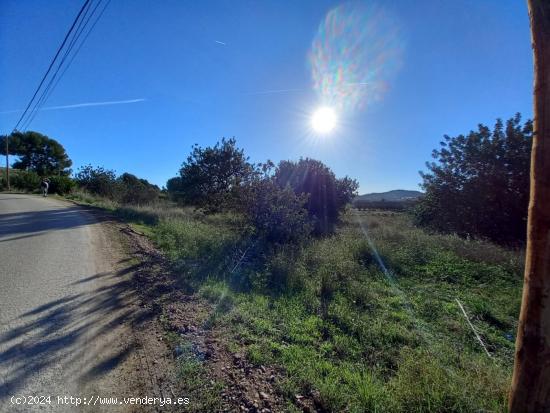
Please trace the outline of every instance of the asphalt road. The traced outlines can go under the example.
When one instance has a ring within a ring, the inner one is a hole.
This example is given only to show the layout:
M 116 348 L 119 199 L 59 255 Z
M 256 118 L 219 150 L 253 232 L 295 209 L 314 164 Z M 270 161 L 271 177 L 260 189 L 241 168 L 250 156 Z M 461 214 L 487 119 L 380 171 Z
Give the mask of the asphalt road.
M 128 276 L 132 269 L 127 258 L 120 254 L 105 225 L 98 221 L 97 217 L 70 203 L 38 196 L 14 194 L 0 194 L 0 411 L 81 411 L 83 406 L 59 404 L 58 395 L 85 398 L 127 395 L 128 387 L 137 362 L 129 326 L 135 313 L 131 307 L 136 299 L 129 285 Z M 27 404 L 12 404 L 12 396 L 27 397 Z M 117 411 L 121 408 L 94 406 L 93 411 Z M 44 403 L 38 406 L 28 404 L 29 396 L 38 397 L 31 401 Z

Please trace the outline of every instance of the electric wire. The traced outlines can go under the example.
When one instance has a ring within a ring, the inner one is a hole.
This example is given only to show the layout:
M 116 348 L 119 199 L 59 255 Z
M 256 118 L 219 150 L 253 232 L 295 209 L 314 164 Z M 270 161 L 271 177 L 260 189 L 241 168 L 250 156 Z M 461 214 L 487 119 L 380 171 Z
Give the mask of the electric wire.
M 57 59 L 77 23 L 84 10 L 90 1 L 91 0 L 86 0 L 73 22 L 63 41 L 58 49 L 47 70 L 35 91 L 26 108 L 13 129 L 16 130 L 27 113 L 32 103 L 40 90 Z
M 92 3 L 90 3 L 88 9 L 80 21 L 79 26 L 55 72 L 34 108 L 32 114 L 28 119 L 23 129 L 26 130 L 37 114 L 49 98 L 71 65 L 94 28 L 101 18 L 111 0 L 107 0 L 100 12 L 95 19 L 89 30 L 86 32 L 87 27 L 96 14 L 96 12 L 102 3 L 102 0 L 99 0 L 93 8 L 90 14 L 86 17 L 87 13 L 92 7 Z M 76 51 L 71 55 L 72 50 L 78 44 Z M 63 68 L 63 63 L 71 56 L 67 63 Z M 78 42 L 84 32 L 85 34 L 79 44 Z M 58 77 L 58 73 L 61 73 Z

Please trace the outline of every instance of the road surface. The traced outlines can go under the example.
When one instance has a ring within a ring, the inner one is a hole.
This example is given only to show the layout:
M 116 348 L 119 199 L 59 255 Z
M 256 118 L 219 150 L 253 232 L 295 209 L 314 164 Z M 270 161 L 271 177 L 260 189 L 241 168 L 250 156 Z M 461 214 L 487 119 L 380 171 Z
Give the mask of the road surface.
M 79 207 L 63 201 L 29 195 L 13 194 L 0 194 L 0 411 L 81 411 L 82 407 L 59 403 L 59 396 L 80 397 L 82 401 L 94 397 L 120 397 L 129 395 L 134 370 L 139 370 L 139 361 L 130 326 L 137 316 L 134 307 L 136 298 L 129 284 L 130 261 L 113 242 L 106 225 L 99 222 L 97 217 Z M 41 396 L 42 406 L 12 405 L 12 396 Z M 123 408 L 101 407 L 96 405 L 92 411 L 119 411 Z

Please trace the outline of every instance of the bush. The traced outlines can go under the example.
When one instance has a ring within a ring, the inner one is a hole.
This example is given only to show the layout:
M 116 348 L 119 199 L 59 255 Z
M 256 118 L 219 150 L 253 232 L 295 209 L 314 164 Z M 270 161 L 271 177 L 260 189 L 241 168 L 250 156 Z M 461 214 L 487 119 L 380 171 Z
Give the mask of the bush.
M 32 192 L 40 190 L 40 187 L 42 179 L 36 172 L 13 169 L 10 172 L 10 186 L 15 189 Z M 46 177 L 50 180 L 49 191 L 51 193 L 55 193 L 63 195 L 71 192 L 75 186 L 75 181 L 66 176 L 60 175 Z M 5 173 L 3 170 L 0 176 L 0 190 L 6 189 L 6 180 Z
M 211 212 L 225 210 L 232 206 L 236 198 L 239 187 L 253 179 L 257 174 L 256 166 L 249 162 L 242 149 L 237 148 L 235 139 L 223 139 L 214 146 L 203 148 L 195 144 L 191 153 L 180 169 L 180 176 L 169 180 L 167 186 L 168 191 L 173 198 L 185 204 L 199 207 Z
M 88 165 L 81 168 L 75 177 L 76 182 L 81 188 L 90 193 L 108 198 L 108 199 L 126 204 L 148 204 L 152 202 L 157 201 L 160 195 L 160 189 L 155 185 L 150 184 L 147 180 L 139 178 L 129 173 L 125 173 L 118 177 L 114 171 L 105 169 L 102 167 L 94 167 Z
M 94 167 L 91 165 L 87 165 L 80 168 L 75 177 L 76 183 L 83 189 L 90 193 L 106 197 L 112 199 L 116 199 L 120 189 L 117 181 L 115 171 L 105 169 L 102 167 Z
M 290 243 L 300 243 L 309 237 L 312 229 L 311 221 L 304 206 L 308 200 L 306 195 L 297 195 L 289 188 L 281 188 L 269 179 L 256 181 L 244 190 L 241 195 L 242 209 L 247 219 L 260 237 L 271 243 L 279 244 Z
M 30 171 L 17 171 L 17 173 L 12 173 L 10 176 L 10 183 L 13 188 L 15 188 L 26 191 L 34 191 L 40 189 L 41 178 L 37 173 Z
M 178 176 L 178 177 L 169 178 L 166 184 L 166 191 L 170 198 L 175 201 L 181 200 L 184 198 L 184 194 L 182 190 L 182 178 Z
M 289 186 L 298 195 L 307 194 L 308 198 L 306 208 L 310 216 L 314 221 L 314 232 L 318 235 L 328 234 L 332 232 L 340 214 L 355 195 L 358 188 L 358 182 L 349 178 L 337 179 L 332 171 L 320 161 L 306 158 L 297 162 L 285 161 L 280 162 L 274 176 L 275 182 L 282 188 Z
M 155 185 L 150 184 L 147 180 L 138 178 L 134 175 L 127 173 L 123 173 L 117 180 L 121 190 L 118 196 L 121 202 L 128 204 L 147 204 L 152 202 L 158 200 L 160 193 L 160 189 Z
M 0 191 L 3 191 L 7 189 L 6 171 L 5 168 L 0 168 Z
M 56 193 L 62 195 L 70 193 L 74 188 L 76 184 L 72 179 L 66 176 L 53 176 L 48 179 L 50 180 L 49 187 L 49 193 Z

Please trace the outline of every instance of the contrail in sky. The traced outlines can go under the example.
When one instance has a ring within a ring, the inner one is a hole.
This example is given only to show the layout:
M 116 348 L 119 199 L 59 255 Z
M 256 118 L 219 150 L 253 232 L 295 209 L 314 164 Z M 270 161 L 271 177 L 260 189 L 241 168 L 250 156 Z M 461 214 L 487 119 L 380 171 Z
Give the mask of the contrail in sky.
M 142 102 L 147 100 L 144 98 L 138 98 L 140 99 L 135 99 L 115 101 L 93 102 L 81 103 L 68 105 L 56 106 L 44 107 L 39 110 L 55 110 L 75 108 L 97 106 L 103 106 L 123 104 L 128 104 Z M 23 110 L 9 110 L 7 111 L 0 111 L 0 114 L 4 114 L 20 112 Z
M 218 44 L 220 44 L 226 46 L 227 44 L 227 43 L 217 40 L 213 41 Z

